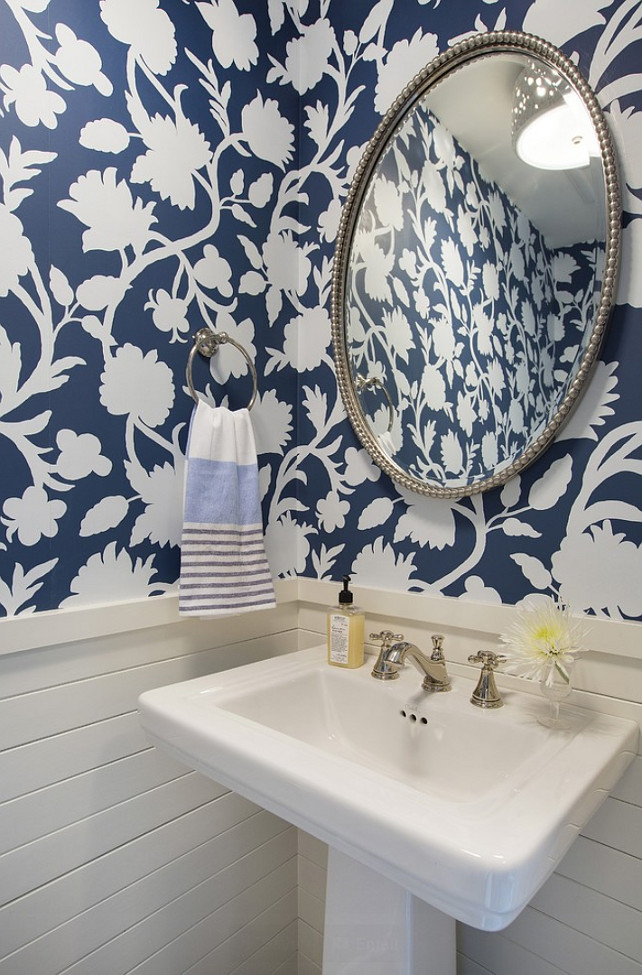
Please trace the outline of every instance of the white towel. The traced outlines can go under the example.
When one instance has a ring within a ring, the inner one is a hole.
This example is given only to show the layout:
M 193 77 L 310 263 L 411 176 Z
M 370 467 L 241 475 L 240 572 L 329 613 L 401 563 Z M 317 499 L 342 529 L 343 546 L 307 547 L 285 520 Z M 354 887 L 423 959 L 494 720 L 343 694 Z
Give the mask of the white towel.
M 257 458 L 253 431 L 248 410 L 231 411 L 222 407 L 213 407 L 200 399 L 193 411 L 188 442 L 179 593 L 179 611 L 182 615 L 219 616 L 275 607 L 275 597 L 272 579 L 265 552 L 259 494 Z

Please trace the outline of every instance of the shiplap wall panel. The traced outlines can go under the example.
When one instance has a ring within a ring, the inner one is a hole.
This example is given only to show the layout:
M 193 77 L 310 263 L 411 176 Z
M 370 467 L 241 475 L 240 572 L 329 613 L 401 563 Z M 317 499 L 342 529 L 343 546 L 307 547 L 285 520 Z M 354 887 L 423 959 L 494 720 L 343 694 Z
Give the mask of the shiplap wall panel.
M 6 963 L 0 962 L 0 974 L 23 975 L 52 975 L 93 951 L 178 898 L 196 886 L 252 852 L 257 846 L 269 842 L 281 833 L 293 830 L 280 820 L 261 811 L 225 830 L 225 824 L 235 812 L 227 803 L 227 809 L 212 808 L 211 827 L 222 830 L 218 835 L 146 876 L 120 890 L 33 941 L 7 959 Z M 228 794 L 217 803 L 225 803 Z
M 286 831 L 260 849 L 247 855 L 214 876 L 195 886 L 154 913 L 123 931 L 108 942 L 64 970 L 66 975 L 126 975 L 134 971 L 155 971 L 153 956 L 162 951 L 167 972 L 182 972 L 205 955 L 231 933 L 257 915 L 266 904 L 282 896 L 295 885 L 295 837 Z
M 121 971 L 128 973 L 173 939 L 176 952 L 186 931 L 191 945 L 202 941 L 201 955 L 215 950 L 231 935 L 220 930 L 204 935 L 214 906 L 201 903 L 199 885 L 220 883 L 219 901 L 240 898 L 241 887 L 254 890 L 241 923 L 246 925 L 272 905 L 271 877 L 279 873 L 285 843 L 288 859 L 295 863 L 295 831 L 288 825 L 151 747 L 141 730 L 136 709 L 138 695 L 151 687 L 186 679 L 293 648 L 297 636 L 291 631 L 213 647 L 216 626 L 182 624 L 52 648 L 5 655 L 0 658 L 0 895 L 0 975 L 58 975 L 90 963 L 116 950 Z M 293 953 L 291 944 L 278 956 L 277 931 L 296 923 L 296 907 L 268 935 L 275 970 Z M 227 975 L 248 956 L 242 952 L 224 968 L 212 969 L 212 975 Z M 157 924 L 157 946 L 152 949 L 148 933 Z M 256 877 L 265 872 L 265 887 L 256 888 Z M 282 850 L 274 863 L 267 851 Z M 106 961 L 103 969 L 113 975 L 114 966 Z M 174 968 L 156 969 L 174 975 Z M 222 628 L 230 639 L 230 626 Z
M 642 806 L 609 797 L 601 807 L 583 832 L 585 836 L 638 858 L 642 860 Z
M 642 975 L 642 964 L 591 937 L 568 926 L 554 918 L 545 915 L 528 906 L 506 931 L 505 938 L 540 956 L 568 975 L 638 975 Z
M 642 911 L 642 864 L 638 859 L 580 835 L 575 842 L 559 866 L 557 872 L 561 875 L 590 887 L 620 902 Z
M 325 905 L 325 892 L 327 876 L 327 845 L 304 831 L 299 830 L 298 853 L 299 866 L 298 871 L 299 893 L 298 905 L 299 927 L 298 934 L 300 975 L 321 975 Z
M 201 806 L 119 847 L 110 853 L 66 874 L 0 909 L 0 942 L 4 954 L 12 953 L 54 929 L 65 932 L 71 926 L 70 938 L 78 938 L 83 926 L 97 923 L 100 931 L 101 915 L 97 919 L 90 913 L 94 906 L 110 902 L 110 897 L 123 897 L 128 890 L 138 891 L 138 885 L 155 884 L 158 872 L 171 862 L 203 847 L 218 830 L 227 841 L 232 826 L 253 816 L 259 843 L 273 834 L 265 831 L 264 817 L 268 820 L 268 830 L 280 831 L 286 824 L 262 810 L 257 814 L 257 807 L 231 792 L 212 802 Z M 142 903 L 149 892 L 144 886 L 140 896 Z M 155 905 L 155 894 L 151 908 Z
M 479 964 L 484 975 L 487 971 L 493 975 L 564 975 L 558 967 L 520 944 L 498 935 L 475 931 L 463 925 L 458 925 L 457 940 L 459 950 L 458 959 L 465 957 L 468 964 Z M 609 969 L 605 969 L 600 975 L 615 975 Z M 457 975 L 464 975 L 465 970 L 458 966 Z
M 18 848 L 0 857 L 0 903 L 19 897 L 38 886 L 49 882 L 66 871 L 78 866 L 156 828 L 164 822 L 212 799 L 224 791 L 221 786 L 193 772 L 188 772 L 182 777 L 83 820 Z
M 614 789 L 612 793 L 613 797 L 621 800 L 639 805 L 642 797 L 642 756 L 637 755 L 622 777 L 620 781 Z
M 468 958 L 464 955 L 458 952 L 457 959 L 457 975 L 493 975 L 493 973 L 487 968 Z
M 266 943 L 278 944 L 275 939 L 280 932 L 293 933 L 297 929 L 288 920 L 296 911 L 297 892 L 295 886 L 264 911 L 242 926 L 234 930 L 214 949 L 187 970 L 184 975 L 219 975 L 224 972 L 232 973 L 239 960 L 246 961 Z M 232 903 L 226 914 L 233 920 L 235 916 L 242 917 L 247 909 L 244 904 Z M 170 968 L 152 966 L 147 970 L 139 968 L 131 975 L 158 975 L 158 972 L 174 971 Z M 287 951 L 291 945 L 286 941 L 282 944 Z M 260 975 L 267 975 L 268 969 Z
M 158 975 L 158 971 L 169 972 L 182 972 L 211 955 L 207 963 L 210 975 L 227 971 L 240 960 L 244 960 L 290 922 L 292 907 L 296 908 L 296 862 L 294 857 L 266 878 L 260 880 L 203 917 L 194 925 L 168 943 L 162 925 L 154 935 L 165 942 L 158 952 L 152 954 L 148 931 L 140 931 L 136 946 L 146 953 L 146 959 L 132 969 L 126 969 L 118 964 L 103 966 L 101 957 L 94 958 L 94 967 L 69 969 L 64 975 L 142 975 Z M 173 905 L 171 916 L 173 922 L 177 911 L 178 905 Z
M 186 772 L 185 767 L 156 749 L 150 748 L 146 751 L 133 755 L 3 804 L 0 808 L 0 855 L 16 847 L 34 840 L 125 801 L 142 792 L 148 791 L 166 782 L 182 777 Z
M 637 910 L 603 895 L 588 887 L 555 874 L 531 902 L 533 907 L 569 926 L 630 957 L 642 963 L 642 914 Z
M 296 922 L 291 922 L 281 930 L 235 969 L 230 975 L 262 975 L 266 972 L 274 972 L 274 975 L 300 975 L 297 960 L 297 927 Z M 275 965 L 289 952 L 289 957 L 275 970 Z M 197 975 L 193 967 L 186 975 Z
M 38 740 L 0 753 L 0 802 L 7 801 L 94 769 L 98 755 L 102 765 L 145 751 L 149 746 L 149 742 L 141 726 L 136 711 L 77 728 L 54 737 Z

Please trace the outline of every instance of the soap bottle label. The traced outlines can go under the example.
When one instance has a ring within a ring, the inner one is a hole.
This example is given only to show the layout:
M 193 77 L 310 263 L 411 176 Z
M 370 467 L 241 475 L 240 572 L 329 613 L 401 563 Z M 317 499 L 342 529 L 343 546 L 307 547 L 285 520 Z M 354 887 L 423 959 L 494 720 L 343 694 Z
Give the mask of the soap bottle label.
M 343 614 L 331 614 L 330 619 L 330 662 L 348 665 L 349 657 L 350 617 Z

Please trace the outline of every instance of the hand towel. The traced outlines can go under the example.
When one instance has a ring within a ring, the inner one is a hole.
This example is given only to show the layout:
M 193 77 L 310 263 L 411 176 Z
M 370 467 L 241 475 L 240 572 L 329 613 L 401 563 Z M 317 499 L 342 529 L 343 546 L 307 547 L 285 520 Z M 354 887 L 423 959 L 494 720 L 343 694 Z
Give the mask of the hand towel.
M 232 411 L 222 407 L 213 407 L 204 400 L 200 400 L 193 410 L 187 450 L 179 593 L 179 614 L 205 617 L 220 616 L 275 607 L 276 603 L 272 579 L 265 552 L 259 493 L 257 457 L 251 420 L 247 409 Z

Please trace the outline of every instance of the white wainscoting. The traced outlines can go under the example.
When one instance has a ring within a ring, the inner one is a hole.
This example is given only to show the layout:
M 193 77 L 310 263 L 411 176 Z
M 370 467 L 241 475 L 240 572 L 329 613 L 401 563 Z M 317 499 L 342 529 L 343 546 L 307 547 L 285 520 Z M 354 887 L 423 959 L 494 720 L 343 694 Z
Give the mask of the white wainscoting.
M 0 659 L 0 975 L 188 975 L 295 975 L 297 968 L 297 832 L 293 827 L 151 748 L 139 726 L 135 703 L 140 691 L 297 648 L 296 606 L 288 603 L 277 610 L 223 623 L 166 622 L 160 626 L 136 627 L 128 632 L 5 654 Z M 111 629 L 117 629 L 118 607 L 111 607 Z M 41 644 L 57 634 L 40 632 Z M 59 630 L 69 626 L 70 620 L 59 620 Z M 30 631 L 44 622 L 29 620 Z
M 138 724 L 136 701 L 140 691 L 323 641 L 326 608 L 338 586 L 306 579 L 279 582 L 277 610 L 209 623 L 177 621 L 175 597 L 0 622 L 0 975 L 321 975 L 326 850 L 323 844 L 150 748 Z M 642 756 L 638 758 L 528 909 L 503 933 L 487 934 L 460 925 L 458 975 L 642 975 Z M 468 652 L 493 644 L 512 616 L 512 610 L 423 596 L 362 591 L 357 596 L 368 612 L 368 633 L 388 625 L 424 646 L 432 631 L 444 632 L 453 671 L 465 671 Z M 637 717 L 642 699 L 642 630 L 636 625 L 601 622 L 595 626 L 589 653 L 578 667 L 583 706 Z

